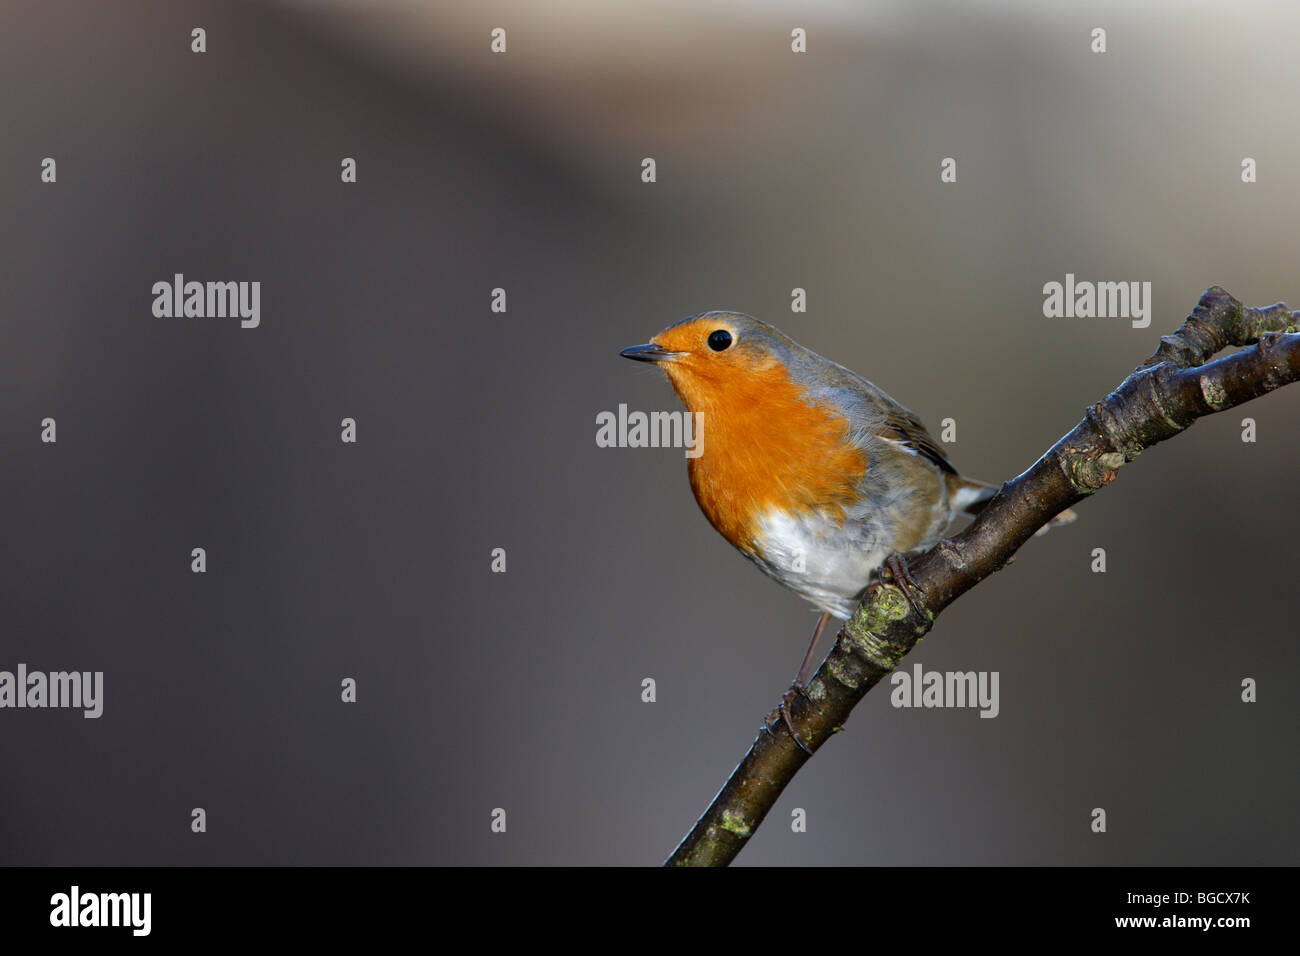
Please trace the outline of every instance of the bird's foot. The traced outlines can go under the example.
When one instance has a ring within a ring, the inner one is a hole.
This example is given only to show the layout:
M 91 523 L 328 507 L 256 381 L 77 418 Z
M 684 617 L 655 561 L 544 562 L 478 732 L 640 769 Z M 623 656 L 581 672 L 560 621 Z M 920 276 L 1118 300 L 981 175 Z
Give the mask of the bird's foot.
M 915 581 L 911 575 L 907 563 L 907 556 L 896 552 L 885 559 L 882 568 L 882 579 L 889 580 L 900 588 L 911 606 L 918 616 L 924 619 L 927 615 L 924 607 L 919 601 L 917 595 L 924 595 L 924 590 Z M 912 552 L 913 557 L 920 552 Z
M 764 722 L 762 729 L 775 738 L 771 725 L 779 718 L 783 719 L 795 743 L 803 750 L 810 755 L 814 752 L 802 741 L 795 729 L 790 710 L 790 706 L 796 698 L 801 696 L 808 700 L 807 690 L 795 681 L 783 695 L 779 704 L 768 716 Z

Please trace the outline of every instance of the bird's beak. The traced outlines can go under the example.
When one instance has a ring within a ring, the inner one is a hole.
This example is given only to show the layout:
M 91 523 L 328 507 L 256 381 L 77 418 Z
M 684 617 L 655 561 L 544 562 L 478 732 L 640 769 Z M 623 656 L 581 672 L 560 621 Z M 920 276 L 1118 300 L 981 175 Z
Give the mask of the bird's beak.
M 619 352 L 620 356 L 637 361 L 653 362 L 672 361 L 679 353 L 664 348 L 658 345 L 650 343 L 626 348 Z

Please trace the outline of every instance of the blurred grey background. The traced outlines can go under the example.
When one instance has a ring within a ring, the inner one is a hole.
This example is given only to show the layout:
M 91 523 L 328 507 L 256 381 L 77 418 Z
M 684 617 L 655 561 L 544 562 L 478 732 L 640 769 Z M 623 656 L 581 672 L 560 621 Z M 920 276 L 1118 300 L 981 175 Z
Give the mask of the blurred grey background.
M 712 308 L 748 311 L 873 380 L 932 424 L 957 419 L 951 457 L 966 474 L 1002 481 L 1024 469 L 1178 325 L 1206 287 L 1217 282 L 1250 305 L 1299 300 L 1295 5 L 1280 3 L 685 3 L 145 2 L 102 4 L 8 0 L 0 8 L 0 248 L 1 668 L 104 670 L 106 712 L 0 711 L 0 862 L 30 864 L 654 864 L 670 853 L 741 756 L 795 670 L 815 614 L 729 549 L 693 504 L 680 450 L 596 448 L 597 411 L 679 407 L 661 375 L 616 356 L 680 317 Z M 1151 451 L 1081 509 L 1078 524 L 1029 543 L 1013 565 L 954 605 L 909 659 L 933 670 L 999 670 L 1002 712 L 894 710 L 881 687 L 797 778 L 739 860 L 743 864 L 1280 864 L 1297 862 L 1296 456 L 1300 390 L 1286 389 Z M 263 323 L 153 318 L 151 285 L 178 272 L 199 280 L 261 280 Z M 1065 277 L 1153 282 L 1155 321 L 1044 319 L 1042 285 Z M 1259 680 L 1259 703 L 1240 703 L 1241 678 Z M 357 184 L 339 183 L 342 157 L 358 158 Z M 207 809 L 209 833 L 190 833 L 190 808 Z M 342 417 L 358 420 L 358 444 L 338 441 Z M 207 548 L 208 574 L 189 572 L 191 548 Z M 58 419 L 58 445 L 38 441 L 45 416 Z M 507 29 L 508 53 L 489 53 L 491 28 Z M 790 313 L 791 288 L 808 289 L 808 313 Z M 1089 811 L 1107 808 L 1109 832 L 1091 834 Z M 939 183 L 939 162 L 957 158 L 958 183 Z M 808 54 L 789 52 L 793 27 L 808 30 Z M 58 160 L 58 184 L 38 180 L 45 156 Z M 189 52 L 193 27 L 207 29 L 207 54 Z M 1258 422 L 1258 443 L 1239 440 L 1244 414 Z M 507 574 L 489 572 L 494 547 L 508 550 Z M 346 676 L 359 681 L 356 705 L 338 700 Z M 657 159 L 658 183 L 639 181 L 644 156 Z M 1244 156 L 1258 160 L 1258 183 L 1240 182 Z M 496 286 L 508 290 L 508 313 L 488 311 Z M 1107 549 L 1108 574 L 1088 570 L 1095 547 Z M 1107 29 L 1108 53 L 1089 52 L 1096 26 Z M 658 702 L 641 703 L 642 678 L 657 680 Z M 807 810 L 807 833 L 791 833 L 792 808 Z M 505 835 L 488 827 L 495 807 L 508 811 Z

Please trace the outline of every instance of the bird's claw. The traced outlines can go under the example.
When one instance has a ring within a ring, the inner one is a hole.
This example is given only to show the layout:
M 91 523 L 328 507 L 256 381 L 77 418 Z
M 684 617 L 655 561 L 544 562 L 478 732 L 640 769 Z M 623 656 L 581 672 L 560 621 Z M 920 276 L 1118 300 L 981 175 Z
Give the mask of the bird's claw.
M 919 617 L 923 618 L 927 615 L 924 608 L 916 596 L 925 593 L 923 588 L 918 585 L 911 575 L 907 565 L 907 558 L 902 554 L 897 552 L 884 559 L 883 570 L 888 573 L 889 579 L 900 588 L 914 611 Z
M 783 719 L 794 742 L 807 754 L 812 755 L 813 751 L 802 741 L 795 729 L 790 710 L 790 706 L 796 697 L 801 696 L 808 700 L 807 690 L 796 682 L 784 693 L 779 704 L 769 715 L 763 725 L 763 730 L 775 738 L 771 725 L 779 717 Z

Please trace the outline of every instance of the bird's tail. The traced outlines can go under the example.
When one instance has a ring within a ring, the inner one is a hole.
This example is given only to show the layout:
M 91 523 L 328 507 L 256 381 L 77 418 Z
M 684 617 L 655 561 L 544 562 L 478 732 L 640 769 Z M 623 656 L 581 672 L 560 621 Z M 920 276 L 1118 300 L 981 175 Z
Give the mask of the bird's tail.
M 957 475 L 951 474 L 947 476 L 950 501 L 953 511 L 972 516 L 977 515 L 1002 487 L 970 479 Z M 1052 527 L 1073 522 L 1078 516 L 1072 509 L 1064 509 L 1036 533 L 1040 535 Z

